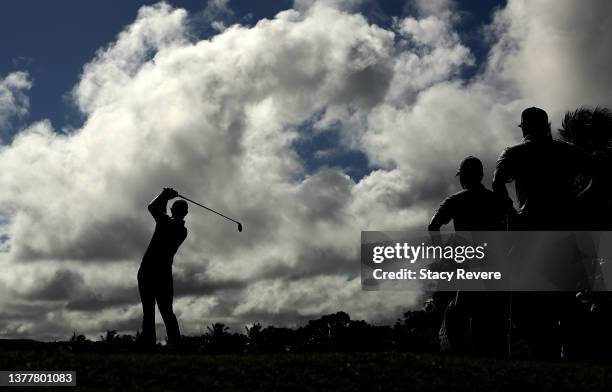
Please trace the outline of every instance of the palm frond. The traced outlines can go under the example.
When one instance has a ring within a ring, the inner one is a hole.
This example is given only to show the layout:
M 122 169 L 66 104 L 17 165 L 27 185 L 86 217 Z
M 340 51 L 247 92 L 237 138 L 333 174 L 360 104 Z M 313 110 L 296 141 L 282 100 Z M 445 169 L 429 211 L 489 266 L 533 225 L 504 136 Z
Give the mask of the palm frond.
M 612 111 L 607 108 L 598 106 L 594 108 L 586 107 L 580 107 L 574 111 L 570 111 L 566 113 L 562 121 L 562 128 L 558 130 L 562 140 L 575 145 L 585 151 L 593 155 L 599 156 L 612 154 Z

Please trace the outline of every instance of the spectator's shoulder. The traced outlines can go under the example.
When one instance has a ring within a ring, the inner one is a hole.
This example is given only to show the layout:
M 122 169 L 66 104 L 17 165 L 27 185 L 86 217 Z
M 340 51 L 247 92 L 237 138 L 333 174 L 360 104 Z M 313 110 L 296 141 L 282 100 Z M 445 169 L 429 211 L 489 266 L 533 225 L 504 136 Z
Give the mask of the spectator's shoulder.
M 516 154 L 520 154 L 521 152 L 525 150 L 529 147 L 528 143 L 521 142 L 523 143 L 516 144 L 505 148 L 502 153 L 502 156 L 507 156 Z
M 451 195 L 450 195 L 444 199 L 443 204 L 455 203 L 456 202 L 466 197 L 468 193 L 468 191 L 464 189 L 464 190 L 459 191 Z
M 510 161 L 514 160 L 514 157 L 521 155 L 524 148 L 524 144 L 520 143 L 512 146 L 507 147 L 503 149 L 497 160 L 497 169 L 504 165 L 507 165 Z
M 579 151 L 579 149 L 573 144 L 569 143 L 565 141 L 555 139 L 554 138 L 553 143 L 556 147 L 557 148 L 564 149 L 570 151 Z

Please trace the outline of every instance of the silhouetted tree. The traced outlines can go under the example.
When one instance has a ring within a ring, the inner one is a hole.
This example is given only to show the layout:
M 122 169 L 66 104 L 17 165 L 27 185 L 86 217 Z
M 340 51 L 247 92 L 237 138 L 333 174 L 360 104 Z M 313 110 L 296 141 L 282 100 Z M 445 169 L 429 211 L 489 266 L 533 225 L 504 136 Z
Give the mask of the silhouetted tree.
M 101 335 L 100 338 L 101 341 L 106 344 L 112 344 L 116 342 L 117 336 L 117 331 L 115 330 L 107 330 L 106 335 Z
M 573 144 L 596 157 L 609 157 L 612 150 L 612 111 L 606 108 L 598 106 L 594 108 L 582 107 L 566 113 L 562 121 L 562 128 L 558 130 L 562 140 Z
M 288 328 L 269 326 L 264 328 L 259 324 L 255 324 L 247 329 L 247 351 L 257 353 L 281 353 L 291 351 L 297 347 L 296 336 L 296 331 Z
M 402 320 L 397 320 L 394 326 L 394 331 L 397 349 L 404 351 L 423 352 L 435 352 L 439 351 L 438 334 L 442 318 L 443 310 L 437 308 L 429 305 L 426 310 L 410 311 L 404 313 Z
M 95 343 L 86 338 L 86 336 L 77 333 L 77 331 L 74 331 L 71 337 L 68 342 L 68 348 L 73 351 L 85 351 L 90 350 L 94 347 Z
M 206 343 L 206 335 L 196 336 L 191 336 L 181 335 L 181 350 L 184 352 L 190 352 L 194 353 L 203 351 Z
M 68 342 L 74 345 L 80 345 L 84 344 L 88 341 L 86 337 L 80 333 L 78 336 L 76 331 L 74 331 L 72 336 Z
M 247 337 L 244 335 L 236 333 L 233 334 L 229 332 L 229 327 L 222 323 L 214 323 L 207 327 L 207 331 L 204 336 L 204 351 L 211 353 L 236 353 L 245 351 L 247 341 Z
M 436 323 L 433 313 L 420 310 L 405 313 L 403 321 L 396 322 L 395 327 L 387 326 L 373 326 L 362 320 L 352 320 L 346 312 L 332 313 L 310 321 L 306 325 L 296 328 L 266 326 L 256 323 L 245 328 L 245 333 L 232 333 L 224 323 L 214 323 L 207 326 L 205 333 L 199 336 L 181 336 L 181 347 L 174 346 L 166 348 L 158 345 L 158 350 L 178 350 L 182 352 L 215 354 L 248 352 L 253 353 L 322 352 L 366 352 L 389 351 L 400 349 L 404 350 L 433 351 L 427 350 L 429 342 L 429 331 L 435 329 Z M 109 330 L 94 343 L 75 331 L 68 341 L 61 343 L 71 350 L 101 352 L 122 352 L 139 351 L 141 347 L 136 344 L 139 333 L 135 336 L 118 334 L 117 330 Z
M 128 334 L 122 335 L 118 334 L 116 330 L 108 330 L 105 335 L 100 336 L 101 343 L 102 343 L 106 346 L 112 350 L 129 351 L 135 348 L 136 337 Z
M 583 107 L 567 112 L 562 121 L 562 127 L 559 131 L 561 139 L 576 146 L 591 156 L 593 163 L 593 185 L 591 191 L 585 194 L 581 203 L 582 215 L 587 216 L 589 221 L 583 222 L 585 229 L 600 230 L 609 230 L 612 225 L 612 120 L 612 111 L 603 107 Z M 585 183 L 578 183 L 577 187 L 585 187 Z

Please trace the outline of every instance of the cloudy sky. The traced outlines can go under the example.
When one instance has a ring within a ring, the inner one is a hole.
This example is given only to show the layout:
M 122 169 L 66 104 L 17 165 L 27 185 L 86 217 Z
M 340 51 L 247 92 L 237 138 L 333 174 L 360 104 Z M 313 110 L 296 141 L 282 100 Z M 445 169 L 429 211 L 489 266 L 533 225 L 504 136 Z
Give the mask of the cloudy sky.
M 612 3 L 607 0 L 531 0 L 483 1 L 422 0 L 374 2 L 369 0 L 308 0 L 255 2 L 232 0 L 153 2 L 41 2 L 3 1 L 0 16 L 0 338 L 64 339 L 76 330 L 93 338 L 110 328 L 131 334 L 139 328 L 141 313 L 135 275 L 154 226 L 145 206 L 166 185 L 242 220 L 244 232 L 213 215 L 193 208 L 186 221 L 190 234 L 175 258 L 175 309 L 185 334 L 200 333 L 212 322 L 225 322 L 237 330 L 252 322 L 293 325 L 339 309 L 372 322 L 389 322 L 420 303 L 419 292 L 361 292 L 359 274 L 359 231 L 422 229 L 442 197 L 458 189 L 454 175 L 459 159 L 471 154 L 484 159 L 489 184 L 492 165 L 503 148 L 520 140 L 517 125 L 522 108 L 535 105 L 546 109 L 556 129 L 564 112 L 582 105 L 612 105 Z

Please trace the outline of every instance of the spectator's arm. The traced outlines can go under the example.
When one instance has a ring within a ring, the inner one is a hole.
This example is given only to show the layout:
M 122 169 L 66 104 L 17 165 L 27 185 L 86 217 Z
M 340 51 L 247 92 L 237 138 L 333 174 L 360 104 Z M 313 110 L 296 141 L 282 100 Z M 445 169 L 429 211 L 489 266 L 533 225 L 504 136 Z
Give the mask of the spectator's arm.
M 492 187 L 494 192 L 497 196 L 502 204 L 505 214 L 510 215 L 514 215 L 516 212 L 513 205 L 513 202 L 508 193 L 506 186 L 506 184 L 513 181 L 512 167 L 506 149 L 498 159 L 492 182 Z
M 452 199 L 448 198 L 442 202 L 437 210 L 434 215 L 428 226 L 428 231 L 439 231 L 443 225 L 448 224 L 452 220 L 453 216 Z

